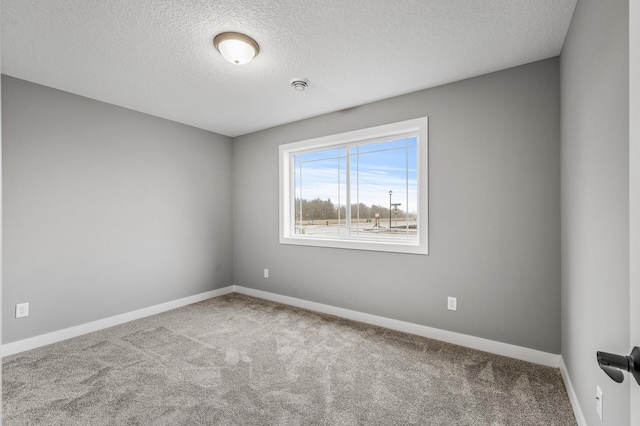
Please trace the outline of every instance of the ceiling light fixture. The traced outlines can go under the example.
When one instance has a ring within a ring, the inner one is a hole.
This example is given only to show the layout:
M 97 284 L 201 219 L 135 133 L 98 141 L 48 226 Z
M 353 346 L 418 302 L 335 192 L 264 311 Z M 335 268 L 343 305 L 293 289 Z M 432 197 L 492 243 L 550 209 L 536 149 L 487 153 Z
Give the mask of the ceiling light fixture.
M 237 32 L 225 32 L 217 35 L 213 40 L 214 46 L 226 60 L 234 64 L 241 65 L 250 62 L 259 52 L 259 46 L 255 40 L 248 36 Z

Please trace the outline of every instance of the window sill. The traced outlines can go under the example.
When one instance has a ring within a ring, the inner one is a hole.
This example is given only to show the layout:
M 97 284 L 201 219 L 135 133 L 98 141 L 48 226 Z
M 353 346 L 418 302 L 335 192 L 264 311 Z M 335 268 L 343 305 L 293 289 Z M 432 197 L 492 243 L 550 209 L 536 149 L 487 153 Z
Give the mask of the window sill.
M 343 249 L 388 252 L 408 254 L 428 255 L 428 251 L 426 244 L 420 245 L 417 241 L 415 244 L 402 240 L 376 241 L 355 238 L 345 239 L 339 239 L 323 237 L 300 237 L 284 236 L 279 239 L 281 244 Z

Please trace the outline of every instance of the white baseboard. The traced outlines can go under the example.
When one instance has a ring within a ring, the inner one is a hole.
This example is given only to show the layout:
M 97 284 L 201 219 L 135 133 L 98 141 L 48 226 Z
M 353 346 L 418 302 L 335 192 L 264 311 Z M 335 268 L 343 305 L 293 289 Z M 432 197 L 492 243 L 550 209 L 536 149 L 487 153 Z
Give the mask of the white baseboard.
M 523 347 L 439 329 L 350 310 L 291 297 L 234 285 L 233 291 L 239 293 L 293 306 L 357 321 L 382 327 L 438 340 L 483 351 L 526 361 L 555 368 L 559 368 L 561 356 L 558 355 Z
M 2 345 L 1 352 L 2 357 L 54 343 L 71 338 L 117 325 L 163 312 L 233 292 L 233 286 L 228 286 L 223 288 L 202 293 L 138 310 L 95 321 L 88 323 L 41 335 Z
M 567 392 L 575 415 L 578 426 L 587 426 L 587 423 L 582 411 L 576 394 L 570 378 L 569 373 L 563 358 L 560 355 L 560 364 L 559 366 L 565 386 Z

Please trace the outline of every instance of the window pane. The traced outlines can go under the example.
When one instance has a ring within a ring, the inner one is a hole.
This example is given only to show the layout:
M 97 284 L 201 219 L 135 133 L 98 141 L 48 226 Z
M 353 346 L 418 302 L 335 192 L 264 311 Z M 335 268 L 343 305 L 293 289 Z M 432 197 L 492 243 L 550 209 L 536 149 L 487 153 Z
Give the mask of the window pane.
M 358 149 L 357 161 L 352 161 L 352 176 L 357 174 L 357 186 L 351 185 L 352 199 L 356 199 L 352 192 L 357 190 L 357 199 L 359 203 L 360 221 L 356 226 L 352 225 L 352 233 L 356 233 L 360 236 L 373 236 L 377 238 L 417 238 L 417 223 L 416 219 L 417 203 L 417 147 L 407 148 L 407 141 L 403 140 L 403 147 L 384 150 L 375 150 L 376 146 L 380 147 L 397 146 L 397 142 L 366 145 L 367 150 L 363 153 Z
M 367 223 L 368 215 L 367 209 L 365 205 L 359 202 L 359 197 L 358 184 L 359 184 L 357 171 L 358 167 L 358 157 L 356 149 L 351 149 L 350 162 L 351 169 L 350 178 L 350 191 L 351 213 L 350 217 L 351 221 L 350 226 L 350 235 L 358 236 L 361 232 L 361 225 Z
M 346 234 L 346 221 L 344 207 L 340 209 L 346 202 L 346 148 L 341 148 L 311 153 L 307 153 L 294 155 L 294 168 L 295 172 L 294 181 L 295 207 L 295 234 L 304 235 L 337 236 Z
M 349 186 L 347 180 L 346 147 L 303 153 L 294 155 L 295 227 L 295 233 L 300 235 L 339 236 L 350 235 L 369 238 L 415 238 L 417 234 L 417 155 L 416 138 L 396 140 L 360 145 L 351 148 L 350 162 L 351 168 Z M 349 187 L 350 193 L 350 218 L 347 207 L 347 191 Z
M 403 150 L 407 146 L 417 146 L 417 138 L 413 137 L 409 138 L 404 138 L 387 141 L 372 143 L 358 145 L 359 152 L 362 153 L 385 150 L 402 148 Z
M 343 146 L 342 148 L 338 147 L 333 149 L 307 152 L 295 155 L 297 162 L 306 162 L 318 160 L 330 159 L 346 155 L 346 150 Z

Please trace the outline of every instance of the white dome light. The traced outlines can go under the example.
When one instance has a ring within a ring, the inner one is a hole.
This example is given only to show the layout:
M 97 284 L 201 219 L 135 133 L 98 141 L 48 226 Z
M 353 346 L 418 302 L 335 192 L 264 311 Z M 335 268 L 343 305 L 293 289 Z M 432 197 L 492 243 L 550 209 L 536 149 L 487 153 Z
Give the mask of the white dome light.
M 217 35 L 214 39 L 214 46 L 226 60 L 234 64 L 241 65 L 250 62 L 259 52 L 259 47 L 256 41 L 249 37 L 243 34 L 234 32 L 226 32 Z

